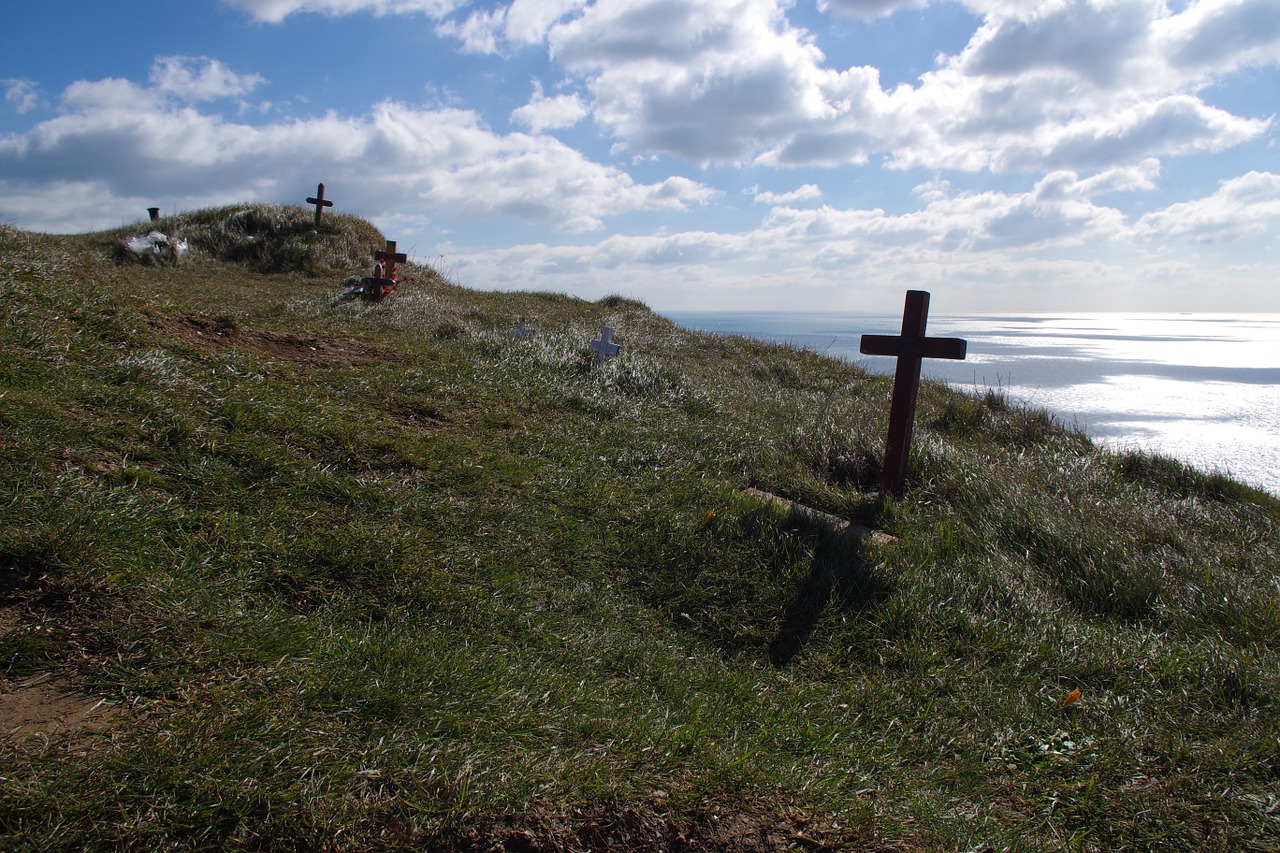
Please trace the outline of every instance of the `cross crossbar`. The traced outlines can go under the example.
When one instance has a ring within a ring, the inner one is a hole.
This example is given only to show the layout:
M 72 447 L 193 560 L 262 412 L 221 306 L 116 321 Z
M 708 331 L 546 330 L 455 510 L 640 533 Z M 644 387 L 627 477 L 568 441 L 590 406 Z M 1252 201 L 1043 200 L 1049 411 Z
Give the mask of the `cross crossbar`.
M 860 349 L 861 354 L 892 356 L 911 356 L 919 358 L 935 358 L 957 360 L 965 360 L 967 353 L 967 341 L 955 338 L 905 338 L 900 336 L 862 335 Z
M 929 338 L 925 336 L 930 294 L 924 291 L 907 291 L 901 336 L 862 335 L 859 351 L 863 354 L 897 356 L 881 487 L 884 492 L 898 498 L 902 497 L 915 413 L 923 358 L 964 359 L 967 353 L 967 341 L 957 338 Z
M 396 252 L 397 245 L 396 241 L 387 240 L 385 251 L 375 251 L 374 256 L 375 260 L 382 261 L 389 260 L 395 263 L 407 263 L 407 254 Z
M 307 198 L 305 202 L 316 206 L 315 217 L 315 225 L 317 229 L 320 227 L 323 208 L 334 206 L 334 202 L 330 200 L 325 200 L 325 185 L 319 182 L 316 196 Z
M 360 295 L 363 300 L 380 303 L 397 291 L 398 283 L 393 279 L 377 276 L 366 277 L 361 280 L 362 288 Z

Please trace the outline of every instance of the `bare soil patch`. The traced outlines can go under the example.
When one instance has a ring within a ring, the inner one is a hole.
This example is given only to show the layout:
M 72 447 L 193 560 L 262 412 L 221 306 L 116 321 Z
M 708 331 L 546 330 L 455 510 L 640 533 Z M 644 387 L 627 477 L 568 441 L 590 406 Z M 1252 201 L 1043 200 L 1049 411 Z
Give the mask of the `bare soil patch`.
M 78 745 L 86 735 L 105 730 L 117 716 L 116 709 L 104 700 L 79 693 L 48 672 L 16 681 L 0 680 L 0 729 L 7 744 L 21 747 L 34 742 L 41 746 L 52 745 L 55 740 L 63 740 Z
M 599 805 L 577 809 L 569 815 L 534 809 L 522 814 L 509 816 L 478 826 L 452 849 L 467 853 L 571 853 L 588 850 L 687 853 L 711 853 L 718 850 L 739 853 L 771 853 L 782 850 L 907 851 L 908 844 L 878 841 L 865 832 L 833 822 L 812 824 L 801 818 L 763 806 L 760 812 L 749 811 L 749 803 L 711 810 L 689 821 L 676 822 L 658 807 L 650 810 L 626 806 L 611 807 Z
M 303 336 L 287 332 L 241 329 L 234 323 L 221 318 L 202 317 L 197 315 L 163 316 L 152 318 L 152 327 L 163 333 L 193 347 L 206 356 L 231 349 L 240 349 L 273 359 L 306 365 L 315 365 L 339 363 L 353 365 L 372 362 L 403 363 L 407 360 L 400 354 L 381 349 L 361 341 L 345 338 L 322 338 Z
M 6 747 L 43 750 L 56 745 L 83 754 L 89 736 L 105 729 L 120 716 L 117 708 L 100 698 L 83 694 L 52 673 L 44 672 L 21 678 L 0 678 L 0 742 Z M 0 608 L 0 635 L 21 629 L 21 619 L 15 607 Z

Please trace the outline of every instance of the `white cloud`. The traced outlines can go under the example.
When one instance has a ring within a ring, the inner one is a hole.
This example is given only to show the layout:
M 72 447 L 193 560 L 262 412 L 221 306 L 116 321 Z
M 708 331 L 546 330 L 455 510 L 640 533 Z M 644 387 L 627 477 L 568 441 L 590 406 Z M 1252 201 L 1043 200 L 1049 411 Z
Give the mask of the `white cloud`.
M 506 9 L 497 9 L 474 12 L 462 22 L 444 21 L 437 26 L 436 30 L 439 35 L 454 38 L 461 41 L 463 53 L 482 54 L 498 53 L 504 35 L 506 15 Z
M 1032 171 L 1047 165 L 1089 168 L 1103 168 L 1113 164 L 1131 162 L 1154 155 L 1181 155 L 1222 150 L 1261 136 L 1271 124 L 1269 120 L 1245 119 L 1206 105 L 1198 98 L 1188 95 L 1175 95 L 1155 100 L 1150 100 L 1108 113 L 1100 112 L 1057 127 L 1040 127 L 1038 133 L 1005 144 L 993 154 L 993 166 L 998 169 Z
M 489 10 L 473 11 L 463 22 L 443 21 L 436 29 L 440 35 L 456 38 L 463 43 L 464 52 L 485 54 L 503 52 L 508 44 L 520 46 L 541 43 L 546 37 L 551 27 L 570 13 L 586 5 L 586 0 L 514 0 L 508 5 Z
M 874 67 L 830 68 L 808 33 L 789 25 L 782 0 L 617 0 L 576 10 L 570 2 L 559 3 L 545 37 L 553 58 L 590 92 L 592 117 L 635 155 L 666 154 L 700 164 L 744 162 L 794 166 L 862 164 L 883 153 L 892 167 L 1035 172 L 1063 168 L 1094 170 L 1135 163 L 1148 158 L 1220 150 L 1258 137 L 1269 125 L 1267 120 L 1238 116 L 1206 104 L 1197 93 L 1206 72 L 1179 72 L 1168 56 L 1180 45 L 1204 43 L 1211 22 L 1254 20 L 1261 26 L 1235 53 L 1220 37 L 1218 67 L 1230 68 L 1260 53 L 1271 14 L 1255 0 L 1207 0 L 1173 16 L 1161 0 L 1042 0 L 1034 3 L 969 0 L 986 18 L 963 51 L 922 76 L 919 85 L 884 89 Z M 867 15 L 891 12 L 912 4 L 887 2 L 831 2 L 827 10 Z
M 376 159 L 398 174 L 394 183 L 402 188 L 400 203 L 426 205 L 451 215 L 489 219 L 507 217 L 548 224 L 569 232 L 600 229 L 603 217 L 639 210 L 677 211 L 708 201 L 715 192 L 688 179 L 670 178 L 658 184 L 638 185 L 622 171 L 585 160 L 580 153 L 548 137 L 521 134 L 497 135 L 482 127 L 474 115 L 457 111 L 450 115 L 409 109 L 401 105 L 384 105 L 375 111 L 369 144 L 379 149 Z
M 833 114 L 819 86 L 828 75 L 818 68 L 822 57 L 807 34 L 786 24 L 783 5 L 775 0 L 707 0 L 698 4 L 677 0 L 616 0 L 587 8 L 580 17 L 553 27 L 548 36 L 552 57 L 570 71 L 584 76 L 594 99 L 594 119 L 622 139 L 626 147 L 638 154 L 668 153 L 697 163 L 743 160 L 788 133 L 795 123 Z
M 1227 73 L 1243 65 L 1260 64 L 1277 64 L 1280 60 L 1280 5 L 1271 0 L 1202 0 L 1191 4 L 1185 12 L 1161 22 L 1159 34 L 1170 65 L 1191 73 L 1209 71 Z
M 815 184 L 806 184 L 794 190 L 786 193 L 760 192 L 757 186 L 750 191 L 755 203 L 773 205 L 784 205 L 798 202 L 814 200 L 822 197 L 822 190 Z
M 467 0 L 223 0 L 227 4 L 240 8 L 257 20 L 266 23 L 279 23 L 291 14 L 310 12 L 336 16 L 367 12 L 377 15 L 404 14 L 420 14 L 435 18 L 443 17 L 464 4 Z
M 154 88 L 159 92 L 193 102 L 246 94 L 266 81 L 258 74 L 238 75 L 217 60 L 203 57 L 167 56 L 156 59 L 151 70 L 150 78 Z
M 6 101 L 13 106 L 14 110 L 19 114 L 26 114 L 40 105 L 39 87 L 35 82 L 27 79 L 10 78 L 1 80 L 0 85 L 4 88 Z
M 875 209 L 773 207 L 756 228 L 731 234 L 705 230 L 638 236 L 611 236 L 591 244 L 568 246 L 526 245 L 487 249 L 452 246 L 445 251 L 466 284 L 481 287 L 567 290 L 589 298 L 617 291 L 671 307 L 782 310 L 794 305 L 823 305 L 832 310 L 866 310 L 868 305 L 898 305 L 904 286 L 952 294 L 970 310 L 1141 310 L 1150 306 L 1150 293 L 1135 282 L 1160 282 L 1168 311 L 1194 307 L 1203 286 L 1205 266 L 1185 262 L 1180 242 L 1223 240 L 1241 228 L 1231 209 L 1242 209 L 1254 234 L 1274 229 L 1280 218 L 1280 175 L 1253 173 L 1225 183 L 1215 196 L 1153 213 L 1133 225 L 1120 210 L 1096 203 L 1090 197 L 1116 191 L 1146 189 L 1157 175 L 1155 162 L 1085 177 L 1069 172 L 1052 173 L 1026 192 L 956 192 L 944 181 L 932 181 L 916 189 L 922 206 L 897 214 Z M 1258 310 L 1257 293 L 1267 280 L 1267 268 L 1238 263 L 1217 268 L 1214 281 L 1221 286 L 1239 283 L 1241 299 L 1224 299 L 1221 310 Z
M 573 253 L 578 269 L 617 269 L 632 264 L 684 265 L 731 261 L 763 271 L 783 265 L 813 277 L 825 267 L 878 258 L 908 266 L 946 264 L 989 253 L 987 264 L 1016 263 L 1018 254 L 1030 258 L 1043 251 L 1124 240 L 1127 229 L 1119 210 L 1094 204 L 1086 195 L 1100 186 L 1068 174 L 1053 179 L 1071 184 L 1065 193 L 1044 193 L 1041 186 L 1024 193 L 974 192 L 952 194 L 946 184 L 932 183 L 918 193 L 926 204 L 920 209 L 892 215 L 881 209 L 841 209 L 826 205 L 811 210 L 775 205 L 756 229 L 743 233 L 688 232 L 640 237 L 611 237 L 594 246 L 554 250 Z M 800 201 L 815 198 L 816 193 L 803 187 L 795 194 Z
M 421 14 L 438 20 L 437 33 L 458 39 L 465 52 L 500 55 L 511 48 L 545 43 L 552 59 L 587 97 L 536 100 L 512 114 L 513 121 L 536 131 L 579 120 L 584 109 L 633 156 L 668 155 L 698 164 L 754 162 L 791 166 L 863 164 L 880 154 L 895 168 L 1025 171 L 1110 168 L 1157 157 L 1223 149 L 1257 137 L 1269 125 L 1262 118 L 1237 116 L 1204 103 L 1199 93 L 1206 84 L 1244 65 L 1280 62 L 1280 7 L 1272 0 L 1194 0 L 1175 13 L 1164 0 L 962 0 L 984 20 L 963 50 L 923 75 L 918 85 L 883 89 L 876 68 L 832 68 L 807 31 L 790 24 L 790 0 L 520 0 L 472 10 L 463 19 L 448 18 L 466 5 L 464 0 L 228 0 L 261 20 L 277 21 L 294 12 Z M 929 5 L 927 0 L 819 0 L 823 12 L 869 18 Z
M 124 194 L 115 191 L 106 181 L 53 179 L 34 182 L 9 181 L 0 176 L 0 223 L 21 222 L 24 229 L 53 233 L 81 230 L 75 223 L 77 214 L 89 206 L 102 206 L 111 211 L 110 219 L 92 222 L 94 227 L 114 226 L 140 218 L 148 207 L 157 205 L 156 197 Z M 211 195 L 210 205 L 234 202 L 235 198 L 223 199 Z M 0 144 L 0 161 L 5 155 L 2 142 Z
M 1171 12 L 1164 0 L 1043 0 L 1039 2 L 986 9 L 987 18 L 956 62 L 956 67 L 973 76 L 1022 77 L 1027 74 L 1059 71 L 1097 86 L 1160 95 L 1178 91 L 1209 76 L 1228 74 L 1242 66 L 1280 63 L 1280 7 L 1272 0 L 1198 0 L 1179 13 Z
M 119 78 L 105 78 L 97 81 L 77 81 L 69 85 L 63 92 L 60 99 L 63 106 L 72 110 L 85 109 L 117 109 L 121 110 L 154 108 L 163 101 L 162 93 L 155 90 L 147 90 L 127 80 Z
M 1052 172 L 1037 183 L 1034 192 L 1036 198 L 1043 201 L 1073 199 L 1090 199 L 1097 195 L 1118 192 L 1151 190 L 1155 188 L 1155 180 L 1160 174 L 1160 162 L 1154 158 L 1149 158 L 1135 167 L 1123 167 L 1106 170 L 1082 181 L 1074 171 L 1064 170 Z
M 529 44 L 540 43 L 545 39 L 552 26 L 571 12 L 582 8 L 587 5 L 587 0 L 513 0 L 505 10 L 505 37 L 514 42 Z
M 823 244 L 827 249 L 843 244 L 850 253 L 891 249 L 917 256 L 933 253 L 981 252 L 993 250 L 1024 252 L 1080 245 L 1087 240 L 1108 239 L 1123 230 L 1123 216 L 1118 210 L 1094 204 L 1085 195 L 1074 175 L 1063 175 L 1071 181 L 1071 192 L 1043 193 L 1040 186 L 1026 193 L 974 192 L 951 194 L 945 185 L 934 184 L 919 188 L 917 194 L 925 203 L 924 208 L 893 216 L 881 210 L 839 210 L 826 206 L 811 210 L 775 208 L 766 220 L 765 228 L 775 234 L 785 233 L 792 244 Z
M 1095 2 L 1061 2 L 1029 4 L 1016 16 L 990 16 L 974 36 L 956 65 L 967 74 L 979 76 L 1016 77 L 1041 69 L 1057 69 L 1099 86 L 1113 86 L 1136 57 L 1140 63 L 1150 52 L 1149 42 L 1153 22 L 1163 6 L 1163 0 L 1115 0 Z
M 1209 197 L 1172 205 L 1164 210 L 1147 214 L 1139 220 L 1134 229 L 1138 236 L 1151 240 L 1189 240 L 1197 243 L 1228 242 L 1254 235 L 1269 233 L 1280 226 L 1280 175 L 1256 171 L 1222 182 L 1218 191 Z
M 873 18 L 888 15 L 903 9 L 919 8 L 928 5 L 929 0 L 818 0 L 818 7 L 820 11 L 837 15 L 866 18 Z
M 244 95 L 266 81 L 258 74 L 237 74 L 217 60 L 203 57 L 166 56 L 155 59 L 150 72 L 150 86 L 143 86 L 117 77 L 91 81 L 76 81 L 63 90 L 61 105 L 74 113 L 88 111 L 156 111 L 169 101 L 191 103 Z
M 99 199 L 93 204 L 59 204 L 56 193 L 41 217 L 44 230 L 79 230 L 113 224 L 100 219 L 114 204 L 132 210 L 140 199 L 172 200 L 179 205 L 203 207 L 229 200 L 291 200 L 323 179 L 347 209 L 391 215 L 401 210 L 434 211 L 440 216 L 485 219 L 509 217 L 571 231 L 597 230 L 605 218 L 635 211 L 679 211 L 705 204 L 718 194 L 710 188 L 681 176 L 640 184 L 618 168 L 593 162 L 551 137 L 519 133 L 502 135 L 487 129 L 472 111 L 381 103 L 364 116 L 327 115 L 303 120 L 283 120 L 258 126 L 239 123 L 172 101 L 173 78 L 160 72 L 147 87 L 116 79 L 76 82 L 63 93 L 64 113 L 33 127 L 29 132 L 0 137 L 0 216 L 16 216 L 20 199 L 53 185 L 92 186 Z M 194 75 L 178 89 L 188 96 L 234 88 L 225 75 Z M 201 79 L 223 82 L 203 86 Z
M 926 74 L 921 87 L 908 91 L 895 91 L 889 106 L 892 122 L 881 122 L 885 132 L 898 135 L 884 140 L 891 154 L 888 164 L 895 168 L 946 168 L 960 170 L 1034 173 L 1063 168 L 1097 170 L 1135 163 L 1149 158 L 1219 151 L 1261 137 L 1272 124 L 1270 119 L 1245 118 L 1206 104 L 1196 95 L 1187 93 L 1130 95 L 1122 92 L 1082 100 L 1072 87 L 1032 77 L 989 86 L 949 68 Z M 871 143 L 860 142 L 864 155 Z M 857 123 L 843 123 L 853 131 Z
M 587 115 L 589 111 L 579 95 L 573 94 L 562 95 L 551 98 L 545 97 L 540 85 L 535 85 L 535 90 L 530 103 L 513 111 L 512 120 L 538 134 L 544 130 L 571 127 Z

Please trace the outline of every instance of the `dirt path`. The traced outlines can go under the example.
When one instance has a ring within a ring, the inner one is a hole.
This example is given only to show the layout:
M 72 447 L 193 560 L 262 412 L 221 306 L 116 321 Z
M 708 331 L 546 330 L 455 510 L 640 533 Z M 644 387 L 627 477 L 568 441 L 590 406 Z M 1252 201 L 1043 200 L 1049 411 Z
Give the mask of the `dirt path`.
M 346 338 L 316 338 L 281 332 L 241 329 L 231 322 L 193 315 L 177 316 L 169 315 L 152 318 L 153 327 L 189 345 L 206 355 L 233 348 L 240 349 L 277 360 L 309 365 L 333 363 L 357 364 L 371 362 L 401 363 L 404 357 L 357 340 Z

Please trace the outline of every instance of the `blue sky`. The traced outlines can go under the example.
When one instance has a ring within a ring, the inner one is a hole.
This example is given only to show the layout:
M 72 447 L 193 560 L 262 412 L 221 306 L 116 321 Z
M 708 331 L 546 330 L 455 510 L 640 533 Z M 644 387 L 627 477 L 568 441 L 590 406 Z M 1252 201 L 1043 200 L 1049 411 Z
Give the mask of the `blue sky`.
M 929 289 L 938 313 L 1013 311 L 1280 311 L 1280 4 L 1273 0 L 556 0 L 188 0 L 141 4 L 44 0 L 5 3 L 0 18 L 0 222 L 31 230 L 77 233 L 141 221 L 151 205 L 166 213 L 250 201 L 301 203 L 322 180 L 338 209 L 367 217 L 416 258 L 435 263 L 466 287 L 566 292 L 592 299 L 619 292 L 660 310 L 896 310 L 906 289 Z

